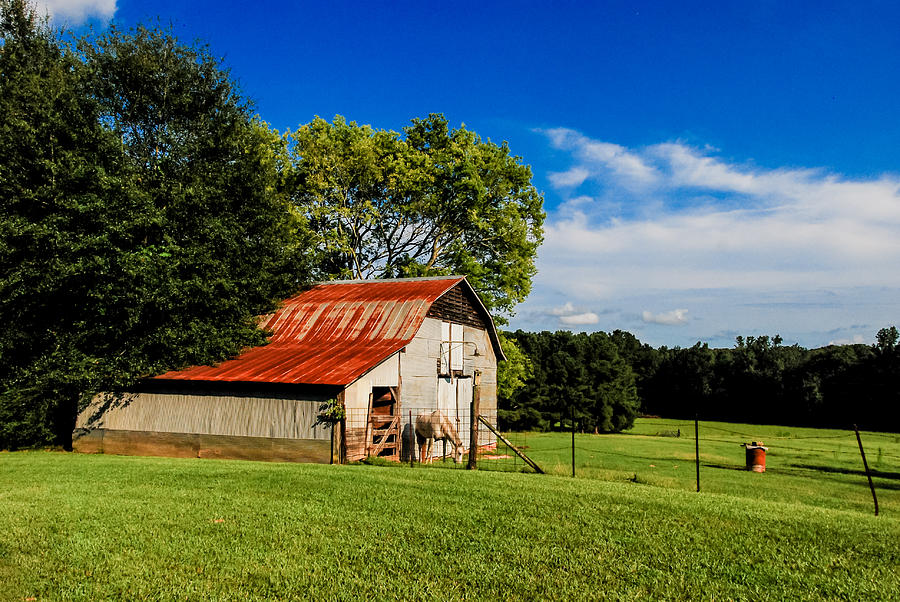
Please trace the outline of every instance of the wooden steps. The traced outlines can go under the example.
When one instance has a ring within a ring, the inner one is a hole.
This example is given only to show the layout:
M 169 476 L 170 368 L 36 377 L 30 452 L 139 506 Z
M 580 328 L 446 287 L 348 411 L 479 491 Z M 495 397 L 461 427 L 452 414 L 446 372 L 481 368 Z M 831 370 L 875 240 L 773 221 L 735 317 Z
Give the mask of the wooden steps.
M 395 461 L 399 461 L 401 436 L 400 427 L 400 416 L 380 415 L 371 415 L 369 429 L 369 435 L 366 456 L 376 456 Z

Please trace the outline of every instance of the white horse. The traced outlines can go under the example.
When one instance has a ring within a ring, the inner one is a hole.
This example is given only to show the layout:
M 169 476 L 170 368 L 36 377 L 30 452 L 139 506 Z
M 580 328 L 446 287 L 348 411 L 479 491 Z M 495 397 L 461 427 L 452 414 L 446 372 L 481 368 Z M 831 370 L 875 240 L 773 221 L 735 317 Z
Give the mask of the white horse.
M 432 451 L 433 441 L 438 440 L 450 441 L 454 448 L 453 461 L 457 463 L 461 462 L 464 451 L 462 447 L 462 441 L 459 437 L 456 430 L 448 418 L 439 411 L 435 411 L 431 413 L 418 416 L 415 423 L 415 432 L 420 454 L 420 461 L 424 463 L 433 463 Z

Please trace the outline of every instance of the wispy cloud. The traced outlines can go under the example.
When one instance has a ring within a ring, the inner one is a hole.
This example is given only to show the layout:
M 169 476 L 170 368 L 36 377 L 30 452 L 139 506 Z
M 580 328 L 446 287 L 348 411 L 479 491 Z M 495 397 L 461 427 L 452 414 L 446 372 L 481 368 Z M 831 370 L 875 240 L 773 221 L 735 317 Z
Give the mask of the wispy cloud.
M 117 9 L 116 0 L 36 0 L 35 7 L 39 15 L 48 14 L 54 22 L 64 22 L 70 25 L 79 25 L 91 17 L 107 20 L 113 17 Z
M 560 316 L 559 320 L 562 324 L 569 325 L 588 325 L 597 324 L 599 321 L 599 316 L 593 312 L 586 312 L 565 316 Z
M 590 176 L 590 172 L 586 169 L 581 167 L 574 167 L 567 171 L 549 174 L 549 178 L 554 187 L 563 188 L 576 187 L 580 185 Z
M 828 345 L 838 345 L 859 344 L 863 344 L 868 343 L 865 336 L 860 334 L 857 334 L 849 338 L 837 339 L 829 341 Z
M 670 311 L 656 314 L 646 310 L 642 312 L 642 320 L 646 323 L 652 323 L 664 325 L 681 325 L 686 324 L 688 320 L 687 315 L 688 309 L 675 309 Z
M 681 143 L 666 143 L 638 149 L 622 148 L 600 160 L 592 150 L 604 144 L 568 130 L 551 130 L 546 133 L 554 145 L 571 151 L 574 165 L 565 173 L 582 176 L 597 189 L 592 196 L 583 190 L 569 203 L 563 185 L 561 211 L 550 214 L 541 261 L 557 278 L 579 283 L 591 279 L 601 292 L 680 288 L 894 285 L 900 255 L 900 177 L 886 176 L 871 180 L 853 180 L 811 169 L 764 169 L 732 164 Z M 630 171 L 617 168 L 623 156 L 640 168 Z M 604 199 L 613 196 L 623 200 L 621 206 L 610 205 Z M 644 185 L 653 180 L 652 190 Z M 650 211 L 634 210 L 643 206 Z
M 748 331 L 745 323 L 764 330 L 793 308 L 764 307 L 770 300 L 785 299 L 802 307 L 818 337 L 828 328 L 842 328 L 862 320 L 875 323 L 900 309 L 900 300 L 889 306 L 869 306 L 869 315 L 852 315 L 852 305 L 829 309 L 828 291 L 843 291 L 841 299 L 855 297 L 854 291 L 874 291 L 881 300 L 891 295 L 876 292 L 896 288 L 900 253 L 900 176 L 892 173 L 873 178 L 854 178 L 816 168 L 768 168 L 725 160 L 714 150 L 671 141 L 642 147 L 629 147 L 589 137 L 569 128 L 542 130 L 551 146 L 568 154 L 569 164 L 548 175 L 553 202 L 545 227 L 545 241 L 540 251 L 534 303 L 546 306 L 549 298 L 571 299 L 572 310 L 554 317 L 572 319 L 598 304 L 627 307 L 626 298 L 641 298 L 644 307 L 695 307 L 702 300 L 704 313 L 674 311 L 633 313 L 638 324 L 649 328 L 689 323 L 692 331 L 706 326 L 710 334 L 724 329 Z M 707 316 L 716 313 L 725 323 L 707 325 Z M 730 298 L 730 305 L 715 306 L 715 298 Z M 735 302 L 752 302 L 756 307 L 736 307 Z M 690 291 L 709 291 L 699 297 Z M 837 313 L 850 319 L 837 321 Z
M 659 175 L 641 156 L 620 145 L 591 139 L 574 130 L 563 128 L 544 130 L 554 147 L 572 152 L 583 164 L 575 169 L 594 173 L 601 171 L 621 179 L 625 185 L 649 185 L 655 183 Z
M 550 309 L 547 313 L 551 316 L 555 316 L 561 324 L 569 326 L 580 326 L 596 324 L 599 322 L 599 315 L 592 311 L 586 311 L 576 308 L 570 301 L 561 306 Z
M 548 314 L 555 316 L 560 316 L 569 315 L 576 312 L 575 308 L 571 302 L 567 302 L 562 306 L 553 308 L 549 310 Z

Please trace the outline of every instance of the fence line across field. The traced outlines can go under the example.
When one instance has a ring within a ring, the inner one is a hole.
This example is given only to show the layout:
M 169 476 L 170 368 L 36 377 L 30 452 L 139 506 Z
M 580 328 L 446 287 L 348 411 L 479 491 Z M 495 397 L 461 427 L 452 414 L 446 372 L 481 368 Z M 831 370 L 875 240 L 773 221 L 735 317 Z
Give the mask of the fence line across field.
M 857 441 L 854 431 L 824 435 L 783 435 L 784 431 L 766 435 L 709 424 L 698 424 L 694 420 L 644 421 L 642 427 L 669 427 L 655 433 L 632 433 L 642 437 L 683 438 L 686 443 L 674 445 L 671 457 L 663 453 L 638 454 L 604 448 L 605 443 L 593 446 L 588 438 L 605 436 L 577 432 L 574 422 L 566 416 L 560 426 L 570 440 L 566 446 L 542 447 L 540 433 L 503 432 L 499 427 L 497 412 L 473 413 L 473 404 L 458 403 L 427 407 L 404 406 L 400 415 L 383 416 L 370 412 L 368 416 L 347 420 L 347 432 L 363 433 L 367 441 L 366 456 L 381 456 L 413 464 L 426 462 L 449 468 L 475 468 L 482 470 L 545 472 L 541 465 L 548 462 L 552 474 L 563 474 L 562 457 L 571 465 L 571 477 L 622 471 L 622 463 L 645 462 L 652 468 L 684 464 L 696 469 L 696 489 L 701 490 L 701 470 L 725 469 L 765 471 L 765 465 L 751 467 L 750 452 L 768 450 L 759 439 L 775 442 L 769 454 L 785 463 L 768 468 L 777 475 L 797 474 L 820 478 L 823 473 L 865 474 L 871 485 L 873 501 L 877 502 L 873 477 L 877 477 L 882 485 L 894 472 L 884 470 L 883 463 L 900 460 L 889 446 L 887 454 L 882 451 L 881 442 L 894 443 L 900 436 L 886 433 L 866 433 Z M 430 449 L 420 432 L 417 437 L 416 423 L 434 415 L 446 427 L 438 430 Z M 711 459 L 703 444 L 720 446 L 716 453 L 721 457 L 722 445 L 732 444 L 746 447 L 746 459 L 735 450 L 733 460 Z M 865 457 L 864 439 L 874 438 L 876 467 L 873 471 L 863 459 L 858 468 L 853 465 L 852 456 Z M 804 464 L 803 455 L 811 453 L 834 457 L 835 467 Z M 527 443 L 528 437 L 534 437 L 537 448 L 531 449 Z M 817 447 L 805 447 L 803 441 L 820 442 Z

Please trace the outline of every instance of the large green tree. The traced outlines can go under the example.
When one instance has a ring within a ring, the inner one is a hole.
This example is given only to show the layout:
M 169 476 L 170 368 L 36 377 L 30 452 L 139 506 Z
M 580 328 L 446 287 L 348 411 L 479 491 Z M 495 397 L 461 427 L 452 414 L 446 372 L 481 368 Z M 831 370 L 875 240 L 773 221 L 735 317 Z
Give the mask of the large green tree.
M 511 396 L 501 398 L 499 413 L 505 427 L 516 429 L 548 429 L 559 426 L 573 418 L 580 429 L 591 431 L 616 432 L 631 427 L 640 405 L 632 369 L 620 355 L 616 342 L 604 332 L 574 334 L 568 331 L 532 333 L 518 331 L 506 336 L 517 342 L 522 352 L 529 358 L 533 369 L 521 389 Z
M 289 189 L 297 206 L 315 231 L 321 278 L 370 278 L 465 274 L 493 314 L 500 320 L 528 295 L 534 274 L 537 249 L 542 240 L 542 197 L 531 183 L 531 169 L 511 154 L 506 144 L 495 145 L 463 127 L 451 129 L 443 115 L 435 114 L 413 121 L 402 133 L 372 129 L 337 117 L 331 122 L 318 118 L 290 134 L 294 169 Z
M 104 296 L 88 294 L 108 260 L 108 221 L 123 217 L 132 198 L 130 183 L 113 137 L 100 126 L 97 103 L 85 92 L 82 65 L 23 1 L 12 0 L 1 3 L 0 48 L 0 448 L 54 439 L 53 425 L 67 419 L 73 408 L 63 409 L 58 399 L 75 397 L 90 382 L 98 359 L 93 352 L 95 335 L 84 328 L 102 308 Z
M 281 139 L 258 121 L 228 75 L 203 46 L 181 44 L 167 32 L 140 28 L 129 33 L 113 29 L 99 39 L 84 40 L 76 53 L 37 20 L 22 0 L 2 0 L 2 47 L 0 51 L 0 322 L 0 448 L 46 443 L 67 444 L 78 408 L 97 390 L 126 385 L 138 377 L 189 364 L 216 361 L 264 339 L 253 318 L 300 285 L 305 271 L 300 254 L 301 222 L 280 190 Z

